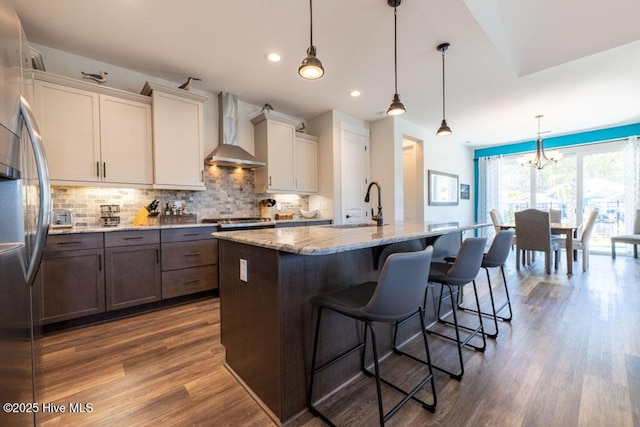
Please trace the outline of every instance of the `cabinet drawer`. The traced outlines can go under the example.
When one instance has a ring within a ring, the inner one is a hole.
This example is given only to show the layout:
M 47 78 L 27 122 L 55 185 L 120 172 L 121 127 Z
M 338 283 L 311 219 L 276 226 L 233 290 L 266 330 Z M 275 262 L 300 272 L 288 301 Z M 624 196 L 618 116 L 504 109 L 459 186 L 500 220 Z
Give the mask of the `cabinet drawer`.
M 51 252 L 86 249 L 101 249 L 103 246 L 103 233 L 76 233 L 78 234 L 48 235 L 45 252 Z
M 105 247 L 114 247 L 138 245 L 153 244 L 159 244 L 159 230 L 134 230 L 132 231 L 122 231 L 105 233 L 104 243 Z
M 217 231 L 217 226 L 208 226 L 206 227 L 196 227 L 172 229 L 161 230 L 161 239 L 162 243 L 181 242 L 199 240 L 205 240 L 212 239 L 211 233 Z
M 166 299 L 189 294 L 218 288 L 218 265 L 211 265 L 207 266 L 163 272 L 162 275 L 162 298 Z
M 209 240 L 201 240 L 189 242 L 184 242 L 166 243 L 162 245 L 162 270 L 165 271 L 193 267 L 215 264 L 218 264 L 218 243 L 217 239 L 210 238 Z

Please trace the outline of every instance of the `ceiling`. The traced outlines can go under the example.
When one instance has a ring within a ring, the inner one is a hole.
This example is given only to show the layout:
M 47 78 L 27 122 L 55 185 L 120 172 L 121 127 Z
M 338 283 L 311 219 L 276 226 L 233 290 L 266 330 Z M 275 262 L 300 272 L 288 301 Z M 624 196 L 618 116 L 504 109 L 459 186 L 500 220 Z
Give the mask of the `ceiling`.
M 446 54 L 446 118 L 454 133 L 444 140 L 479 147 L 534 139 L 538 126 L 534 116 L 543 113 L 542 130 L 551 131 L 546 137 L 631 123 L 640 122 L 640 2 L 636 0 L 535 0 L 405 0 L 398 8 L 398 91 L 408 112 L 402 118 L 435 132 L 442 118 L 442 57 L 435 47 L 444 41 L 452 44 Z M 309 3 L 302 0 L 244 0 L 240 1 L 182 0 L 111 0 L 107 2 L 80 0 L 13 0 L 30 41 L 179 83 L 191 75 L 204 79 L 194 86 L 210 92 L 228 91 L 237 94 L 241 100 L 258 106 L 268 102 L 278 111 L 305 119 L 334 109 L 367 121 L 383 119 L 394 94 L 393 53 L 393 10 L 385 0 L 315 0 L 313 13 L 314 45 L 326 71 L 324 78 L 310 82 L 296 75 L 309 43 Z M 278 51 L 283 59 L 276 64 L 265 61 L 266 52 Z M 356 99 L 348 95 L 354 88 L 363 94 Z

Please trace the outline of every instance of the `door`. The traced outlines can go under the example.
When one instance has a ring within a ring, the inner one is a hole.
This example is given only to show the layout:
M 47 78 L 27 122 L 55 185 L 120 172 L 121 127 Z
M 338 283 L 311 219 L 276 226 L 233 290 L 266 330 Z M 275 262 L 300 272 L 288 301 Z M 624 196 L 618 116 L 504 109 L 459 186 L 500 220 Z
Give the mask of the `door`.
M 368 184 L 369 166 L 369 130 L 346 123 L 341 123 L 341 206 L 339 219 L 335 223 L 358 223 L 367 222 L 370 218 L 364 200 Z
M 417 212 L 418 193 L 417 188 L 416 147 L 414 142 L 406 140 L 403 140 L 403 205 L 404 221 L 417 221 L 418 217 Z

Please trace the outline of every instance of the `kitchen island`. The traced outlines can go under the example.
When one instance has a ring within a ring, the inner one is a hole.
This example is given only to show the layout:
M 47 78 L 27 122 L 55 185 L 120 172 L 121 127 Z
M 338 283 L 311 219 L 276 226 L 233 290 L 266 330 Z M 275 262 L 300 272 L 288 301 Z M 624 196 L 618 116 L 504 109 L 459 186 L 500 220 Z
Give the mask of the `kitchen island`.
M 417 250 L 441 240 L 461 241 L 462 233 L 491 225 L 482 223 L 427 223 L 397 223 L 383 226 L 331 225 L 212 233 L 219 241 L 219 272 L 221 308 L 221 340 L 226 350 L 226 366 L 257 400 L 276 422 L 285 423 L 305 409 L 312 349 L 314 313 L 311 301 L 313 297 L 358 283 L 377 279 L 378 269 L 388 254 L 395 252 Z M 335 353 L 352 345 L 361 333 L 352 320 L 329 314 L 325 318 L 319 354 Z M 318 396 L 326 395 L 360 373 L 358 357 L 352 357 L 331 368 L 317 385 Z M 392 330 L 380 324 L 379 345 L 383 352 L 391 348 Z M 400 339 L 408 339 L 419 331 L 419 321 L 405 325 Z M 452 255 L 445 248 L 440 255 Z

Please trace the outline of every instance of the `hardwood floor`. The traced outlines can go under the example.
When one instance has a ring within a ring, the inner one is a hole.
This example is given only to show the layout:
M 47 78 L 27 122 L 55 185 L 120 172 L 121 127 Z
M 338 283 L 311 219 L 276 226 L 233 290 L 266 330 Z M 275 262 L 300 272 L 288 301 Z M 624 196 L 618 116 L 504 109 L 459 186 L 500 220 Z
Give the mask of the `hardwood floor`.
M 640 420 L 640 260 L 619 256 L 614 262 L 608 255 L 591 255 L 590 271 L 582 274 L 579 262 L 574 264 L 574 276 L 567 277 L 562 263 L 559 271 L 546 276 L 542 259 L 518 272 L 512 255 L 506 270 L 515 316 L 511 323 L 500 323 L 499 338 L 489 341 L 485 354 L 464 349 L 465 375 L 460 383 L 437 372 L 438 410 L 433 414 L 410 402 L 387 423 L 393 426 L 420 425 L 464 426 L 639 426 Z M 67 406 L 66 413 L 40 413 L 38 419 L 41 426 L 121 426 L 144 425 L 268 426 L 274 424 L 223 366 L 223 348 L 220 343 L 219 303 L 216 298 L 115 321 L 49 335 L 43 338 L 39 401 Z M 377 425 L 375 390 L 372 379 L 359 378 L 320 405 L 338 425 Z M 435 364 L 455 363 L 455 346 L 431 335 L 429 342 Z M 385 359 L 384 368 L 409 373 L 420 368 L 395 355 Z M 69 402 L 92 403 L 92 412 L 68 413 Z M 304 413 L 293 425 L 322 426 L 321 421 Z M 397 401 L 397 393 L 385 393 L 386 408 Z M 483 270 L 477 280 L 480 288 L 487 288 Z M 497 269 L 492 274 L 494 286 L 502 283 Z M 500 286 L 495 286 L 497 300 L 504 296 Z M 465 317 L 460 322 L 472 322 L 475 318 Z

